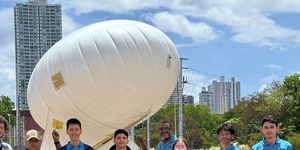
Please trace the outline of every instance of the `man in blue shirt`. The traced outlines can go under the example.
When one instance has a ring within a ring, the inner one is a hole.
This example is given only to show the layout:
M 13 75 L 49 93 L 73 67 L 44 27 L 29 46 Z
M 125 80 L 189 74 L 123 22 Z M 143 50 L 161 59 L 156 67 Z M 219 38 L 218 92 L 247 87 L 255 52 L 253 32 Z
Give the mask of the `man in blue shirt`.
M 255 144 L 252 148 L 252 150 L 292 150 L 292 145 L 288 142 L 277 137 L 276 135 L 279 130 L 278 122 L 271 116 L 268 116 L 264 118 L 261 124 L 261 130 L 264 135 L 265 138 L 261 141 Z
M 221 124 L 217 130 L 218 138 L 220 142 L 221 146 L 219 149 L 220 150 L 239 150 L 241 149 L 237 147 L 232 144 L 231 143 L 232 140 L 234 136 L 235 131 L 232 126 L 229 125 L 225 123 L 224 123 L 222 124 Z
M 79 120 L 75 118 L 72 118 L 67 121 L 67 127 L 66 131 L 70 138 L 70 141 L 65 145 L 58 150 L 95 150 L 92 147 L 86 144 L 81 141 L 80 140 L 80 135 L 82 134 L 81 125 L 80 121 Z
M 172 127 L 170 122 L 168 121 L 165 121 L 161 122 L 159 130 L 160 132 L 160 134 L 162 138 L 157 147 L 156 150 L 171 150 L 172 148 L 172 146 L 176 139 L 176 136 L 175 135 L 171 135 L 173 134 L 172 131 Z

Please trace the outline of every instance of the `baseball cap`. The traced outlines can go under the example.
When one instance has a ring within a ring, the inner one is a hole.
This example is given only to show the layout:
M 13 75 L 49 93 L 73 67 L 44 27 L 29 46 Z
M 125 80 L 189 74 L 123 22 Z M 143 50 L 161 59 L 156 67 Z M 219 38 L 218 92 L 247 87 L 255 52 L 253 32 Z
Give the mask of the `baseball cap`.
M 26 135 L 26 138 L 28 142 L 31 138 L 35 138 L 39 140 L 38 134 L 37 130 L 29 130 Z

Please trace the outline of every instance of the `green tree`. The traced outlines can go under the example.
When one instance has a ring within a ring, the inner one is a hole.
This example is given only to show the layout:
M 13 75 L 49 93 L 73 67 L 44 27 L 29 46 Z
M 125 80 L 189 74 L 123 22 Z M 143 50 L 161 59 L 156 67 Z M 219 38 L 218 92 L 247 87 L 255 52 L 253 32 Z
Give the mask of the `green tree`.
M 175 105 L 169 105 L 165 108 L 162 108 L 154 115 L 150 118 L 150 124 L 151 130 L 150 128 L 151 140 L 151 147 L 156 147 L 159 142 L 161 138 L 159 131 L 159 126 L 161 121 L 162 122 L 164 120 L 170 121 L 172 124 L 173 132 L 175 129 L 175 124 L 174 126 L 175 121 L 175 118 L 174 109 L 176 109 L 176 114 L 178 111 L 177 112 L 178 107 Z M 146 130 L 147 123 L 146 119 L 145 121 L 135 127 L 136 131 L 136 134 L 140 136 L 146 141 L 147 129 Z
M 10 99 L 9 97 L 5 96 L 2 95 L 0 98 L 0 115 L 5 117 L 9 122 L 9 123 L 12 127 L 15 123 L 15 118 L 12 113 L 12 109 L 14 108 L 14 104 Z
M 187 105 L 185 106 L 184 117 L 184 121 L 185 129 L 184 136 L 193 147 L 194 148 L 208 148 L 212 146 L 213 145 L 217 145 L 218 143 L 217 137 L 216 134 L 216 129 L 219 124 L 224 121 L 220 116 L 212 114 L 208 106 L 199 104 L 200 105 Z
M 12 109 L 14 108 L 14 104 L 10 99 L 9 97 L 5 96 L 2 95 L 0 98 L 0 115 L 4 116 L 7 120 L 9 115 L 10 116 L 12 117 L 13 116 L 12 113 Z
M 300 149 L 300 134 L 293 134 L 292 136 L 288 138 L 289 142 L 293 145 L 293 149 L 297 150 Z
M 230 122 L 234 127 L 237 131 L 236 133 L 237 141 L 242 144 L 252 145 L 255 140 L 257 140 L 257 136 L 261 135 L 260 132 L 260 127 L 261 119 L 267 115 L 272 115 L 276 118 L 281 122 L 284 121 L 286 113 L 286 109 L 284 109 L 283 100 L 278 92 L 281 86 L 278 82 L 273 82 L 269 87 L 260 92 L 257 92 L 247 96 L 244 101 L 242 101 L 235 107 L 224 114 L 224 118 Z
M 289 120 L 289 123 L 295 125 L 297 131 L 300 131 L 300 89 L 300 74 L 296 73 L 296 74 L 289 76 L 286 77 L 283 82 L 282 88 L 280 89 L 283 94 L 283 98 L 285 99 L 284 104 L 286 112 L 289 114 L 285 116 L 286 118 L 288 115 Z

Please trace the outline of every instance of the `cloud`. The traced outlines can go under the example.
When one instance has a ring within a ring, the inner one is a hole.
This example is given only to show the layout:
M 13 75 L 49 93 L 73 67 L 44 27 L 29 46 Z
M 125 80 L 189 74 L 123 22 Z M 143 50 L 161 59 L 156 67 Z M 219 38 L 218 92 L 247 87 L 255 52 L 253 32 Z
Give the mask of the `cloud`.
M 262 92 L 269 87 L 268 86 L 267 84 L 262 84 L 259 89 L 258 92 Z
M 14 38 L 13 9 L 11 8 L 4 8 L 0 10 L 0 23 L 1 21 L 0 32 L 1 37 L 0 44 L 0 61 L 1 59 L 0 68 L 0 95 L 4 95 L 9 97 L 13 100 L 15 100 L 15 65 Z
M 13 8 L 5 8 L 0 10 L 0 20 L 1 24 L 0 29 L 1 41 L 0 39 L 1 52 L 5 49 L 12 48 L 11 44 L 12 45 L 14 45 L 14 21 Z
M 190 1 L 178 0 L 174 1 L 164 0 L 149 1 L 135 0 L 126 0 L 122 1 L 112 0 L 104 0 L 100 1 L 96 0 L 87 0 L 83 1 L 79 0 L 65 1 L 54 0 L 51 2 L 62 3 L 64 9 L 69 12 L 73 12 L 77 15 L 100 11 L 110 12 L 115 14 L 132 13 L 135 11 L 143 11 L 154 10 L 154 12 L 159 12 L 153 16 L 152 21 L 159 28 L 167 32 L 173 32 L 178 34 L 183 37 L 191 38 L 193 41 L 200 42 L 214 40 L 220 37 L 212 26 L 223 26 L 231 30 L 217 32 L 226 32 L 234 42 L 241 43 L 246 43 L 261 47 L 266 47 L 270 49 L 277 49 L 285 51 L 290 47 L 300 46 L 300 30 L 290 29 L 286 27 L 279 25 L 276 21 L 271 18 L 273 14 L 280 13 L 299 13 L 300 1 L 291 0 L 281 1 L 277 1 L 267 0 L 263 1 L 259 0 L 247 1 L 236 1 L 232 0 L 226 1 L 218 0 L 212 1 L 200 0 Z M 193 18 L 191 22 L 188 18 Z
M 292 71 L 290 74 L 292 75 L 298 73 L 296 74 L 300 74 L 300 71 Z
M 206 12 L 204 17 L 213 21 L 217 23 L 231 28 L 234 33 L 231 39 L 236 42 L 241 43 L 247 43 L 263 47 L 267 47 L 271 49 L 283 49 L 290 44 L 296 43 L 299 44 L 300 30 L 295 30 L 280 26 L 275 21 L 264 15 L 256 12 L 251 13 L 249 12 L 245 13 L 240 13 L 233 9 L 229 7 L 212 8 Z
M 232 40 L 239 43 L 246 43 L 255 45 L 261 47 L 266 47 L 272 49 L 286 50 L 290 47 L 300 46 L 300 30 L 296 30 L 281 26 L 274 20 L 270 19 L 273 14 L 285 12 L 292 13 L 299 13 L 300 1 L 286 0 L 288 1 L 273 1 L 269 0 L 263 1 L 258 0 L 248 1 L 235 1 L 231 0 L 227 1 L 218 0 L 214 1 L 206 1 L 202 0 L 190 1 L 185 1 L 181 0 L 170 2 L 165 0 L 160 3 L 164 6 L 160 6 L 170 8 L 171 13 L 185 15 L 183 16 L 207 20 L 207 23 L 214 23 L 225 27 L 229 27 L 233 33 L 231 37 Z
M 64 1 L 57 0 L 53 0 L 52 2 L 61 4 L 63 5 L 65 10 L 72 11 L 77 15 L 91 13 L 91 12 L 102 11 L 109 12 L 117 14 L 125 13 L 129 13 L 136 10 L 141 10 L 149 8 L 155 8 L 159 7 L 159 1 L 154 1 L 134 0 L 121 0 L 123 1 L 115 0 L 83 0 L 85 1 L 80 0 Z
M 184 89 L 183 93 L 185 94 L 192 95 L 194 97 L 195 103 L 199 103 L 199 93 L 201 92 L 202 88 L 203 87 L 207 87 L 210 83 L 209 84 L 210 79 L 208 79 L 208 77 L 202 74 L 198 73 L 194 71 L 188 70 L 184 70 L 183 72 L 183 76 L 187 78 L 187 81 L 188 83 L 184 85 Z
M 274 81 L 279 81 L 280 79 L 281 78 L 277 75 L 273 74 L 270 75 L 265 77 L 261 80 L 266 84 L 270 84 Z
M 63 37 L 69 34 L 77 29 L 81 27 L 81 25 L 80 24 L 75 22 L 72 17 L 69 16 L 67 12 L 62 12 L 62 25 Z
M 274 64 L 266 64 L 268 65 L 263 65 L 263 67 L 271 69 L 275 70 L 273 69 L 282 69 L 282 67 Z
M 190 38 L 195 42 L 210 41 L 218 38 L 218 36 L 214 28 L 211 27 L 205 23 L 199 22 L 192 22 L 188 20 L 185 16 L 181 15 L 175 15 L 168 12 L 161 12 L 155 14 L 151 17 L 147 18 L 150 19 L 155 25 L 155 26 L 162 30 L 166 32 L 171 32 L 176 33 L 182 36 L 183 37 Z

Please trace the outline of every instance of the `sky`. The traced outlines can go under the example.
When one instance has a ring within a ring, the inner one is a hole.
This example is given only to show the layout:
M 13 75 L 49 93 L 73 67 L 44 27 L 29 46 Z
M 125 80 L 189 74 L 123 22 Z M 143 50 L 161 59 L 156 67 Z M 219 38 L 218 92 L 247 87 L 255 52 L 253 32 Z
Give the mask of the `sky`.
M 225 80 L 229 81 L 232 77 L 241 82 L 241 95 L 246 96 L 255 92 L 260 91 L 274 81 L 282 81 L 285 77 L 296 73 L 300 73 L 300 49 L 300 0 L 225 0 L 136 0 L 47 0 L 51 4 L 62 4 L 62 17 L 63 37 L 76 30 L 87 25 L 98 22 L 115 19 L 126 19 L 140 21 L 151 25 L 163 31 L 175 44 L 180 57 L 189 59 L 183 62 L 183 74 L 187 79 L 188 83 L 184 85 L 184 94 L 195 96 L 195 101 L 198 102 L 198 95 L 202 87 L 206 87 L 214 80 L 219 80 L 219 76 L 225 76 Z M 14 33 L 14 25 L 13 8 L 16 3 L 24 3 L 28 0 L 0 0 L 0 95 L 9 96 L 14 102 L 16 92 Z

